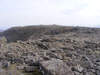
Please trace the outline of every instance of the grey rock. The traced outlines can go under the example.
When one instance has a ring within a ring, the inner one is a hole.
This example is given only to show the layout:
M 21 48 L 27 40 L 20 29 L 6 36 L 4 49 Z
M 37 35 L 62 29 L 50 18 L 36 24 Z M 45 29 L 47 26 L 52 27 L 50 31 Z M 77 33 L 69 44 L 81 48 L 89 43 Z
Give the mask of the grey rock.
M 95 62 L 97 63 L 95 64 L 100 66 L 100 62 Z
M 86 68 L 93 68 L 94 66 L 94 65 L 90 59 L 88 58 L 90 57 L 88 57 L 86 55 L 82 56 L 82 57 L 80 61 L 81 61 L 81 65 L 82 65 Z
M 79 65 L 77 65 L 71 68 L 73 69 L 71 70 L 76 71 L 81 73 L 84 69 L 84 68 Z
M 15 67 L 19 70 L 24 70 L 24 66 L 17 66 Z
M 92 72 L 87 72 L 83 75 L 96 75 Z
M 7 68 L 10 66 L 10 62 L 6 61 L 3 61 L 2 66 L 2 67 Z
M 80 73 L 75 71 L 74 74 L 75 75 L 80 75 Z
M 98 70 L 96 70 L 96 75 L 100 75 L 100 71 Z
M 35 69 L 35 67 L 33 66 L 25 66 L 24 69 L 25 72 L 33 72 Z
M 46 72 L 46 75 L 50 75 L 50 73 L 53 75 L 74 75 L 74 74 L 71 70 L 62 60 L 56 59 L 52 59 L 48 61 L 44 61 L 40 63 L 44 70 L 45 72 L 46 70 L 45 74 Z

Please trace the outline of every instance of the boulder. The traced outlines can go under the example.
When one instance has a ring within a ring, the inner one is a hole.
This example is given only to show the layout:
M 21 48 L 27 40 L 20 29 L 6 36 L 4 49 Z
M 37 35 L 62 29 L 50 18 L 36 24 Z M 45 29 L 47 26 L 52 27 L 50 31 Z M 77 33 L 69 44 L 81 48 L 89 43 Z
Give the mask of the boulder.
M 76 71 L 81 73 L 84 69 L 84 68 L 79 65 L 77 65 L 71 68 L 73 69 L 71 70 Z
M 56 59 L 52 59 L 50 60 L 41 62 L 40 65 L 42 66 L 42 70 L 44 70 L 45 75 L 74 75 L 70 68 L 70 67 L 67 66 L 66 63 L 65 64 L 62 60 Z
M 24 70 L 24 66 L 16 66 L 17 70 Z
M 25 66 L 24 69 L 25 72 L 33 72 L 35 69 L 35 67 L 33 66 Z
M 8 61 L 3 61 L 2 66 L 4 68 L 8 68 L 10 66 L 10 62 Z

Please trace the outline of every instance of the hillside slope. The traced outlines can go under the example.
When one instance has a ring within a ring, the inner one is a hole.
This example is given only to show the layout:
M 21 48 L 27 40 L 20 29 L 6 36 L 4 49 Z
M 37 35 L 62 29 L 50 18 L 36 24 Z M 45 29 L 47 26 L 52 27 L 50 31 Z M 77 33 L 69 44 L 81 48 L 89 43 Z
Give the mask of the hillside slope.
M 94 28 L 75 27 L 54 26 L 53 26 L 30 26 L 26 27 L 17 27 L 9 29 L 1 33 L 1 36 L 6 36 L 8 40 L 8 43 L 5 37 L 2 37 L 0 40 L 0 75 L 15 75 L 12 73 L 15 73 L 17 75 L 100 75 L 100 33 L 100 29 Z
M 74 34 L 77 36 L 81 36 L 83 35 L 92 36 L 99 37 L 100 36 L 99 31 L 100 33 L 100 29 L 93 28 L 89 28 L 77 27 L 73 27 L 59 26 L 53 25 L 55 26 L 33 26 L 19 27 L 14 27 L 7 30 L 2 33 L 2 36 L 5 36 L 8 40 L 10 42 L 14 42 L 18 40 L 20 40 L 24 41 L 31 38 L 32 39 L 37 39 L 45 35 L 57 35 L 64 34 L 66 35 L 71 34 L 69 35 Z

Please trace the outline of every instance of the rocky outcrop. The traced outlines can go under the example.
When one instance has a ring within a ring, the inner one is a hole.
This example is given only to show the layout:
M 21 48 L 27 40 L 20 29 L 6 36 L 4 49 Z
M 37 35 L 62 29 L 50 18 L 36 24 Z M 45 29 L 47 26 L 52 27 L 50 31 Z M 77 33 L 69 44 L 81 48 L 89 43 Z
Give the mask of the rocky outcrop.
M 100 75 L 100 41 L 98 35 L 94 34 L 90 34 L 93 33 L 95 33 L 94 32 L 98 34 L 98 32 L 94 30 L 91 32 L 92 29 L 88 30 L 90 31 L 82 29 L 83 31 L 78 32 L 80 31 L 77 29 L 72 29 L 71 32 L 58 34 L 59 35 L 44 35 L 40 38 L 35 39 L 35 41 L 32 37 L 35 35 L 32 35 L 30 39 L 25 41 L 17 40 L 17 42 L 13 42 L 7 43 L 7 40 L 4 38 L 0 40 L 0 73 L 9 72 L 11 73 L 11 75 L 15 75 L 14 74 L 10 72 L 13 72 L 11 68 L 18 73 L 19 73 L 18 75 L 26 73 L 30 73 L 34 75 L 72 75 Z M 72 32 L 76 30 L 78 31 L 74 33 Z M 5 75 L 9 75 L 9 73 L 8 74 Z M 13 67 L 11 66 L 14 65 Z M 55 33 L 57 33 L 56 31 Z
M 44 71 L 44 75 L 74 75 L 74 74 L 71 70 L 71 68 L 66 65 L 67 64 L 62 61 L 63 60 L 56 59 L 51 59 L 51 60 L 40 62 L 42 70 Z

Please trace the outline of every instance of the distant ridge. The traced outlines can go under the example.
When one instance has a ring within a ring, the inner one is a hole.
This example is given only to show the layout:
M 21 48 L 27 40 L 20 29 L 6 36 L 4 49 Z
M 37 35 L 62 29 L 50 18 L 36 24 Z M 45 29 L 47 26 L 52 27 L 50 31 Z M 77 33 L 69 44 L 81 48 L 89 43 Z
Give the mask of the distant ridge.
M 41 37 L 43 36 L 41 35 L 56 35 L 67 34 L 65 35 L 70 34 L 74 33 L 78 35 L 79 33 L 82 34 L 86 34 L 90 35 L 91 32 L 94 36 L 94 34 L 98 34 L 99 37 L 100 33 L 99 35 L 100 31 L 100 29 L 98 28 L 92 28 L 82 27 L 78 27 L 64 26 L 50 25 L 52 26 L 46 25 L 47 26 L 43 25 L 39 25 L 37 26 L 31 26 L 17 27 L 13 27 L 5 31 L 0 34 L 1 36 L 5 36 L 8 40 L 8 42 L 16 42 L 18 40 L 22 40 L 23 41 L 27 40 L 31 37 L 33 39 L 37 39 Z
M 0 30 L 0 32 L 3 32 L 5 30 Z

